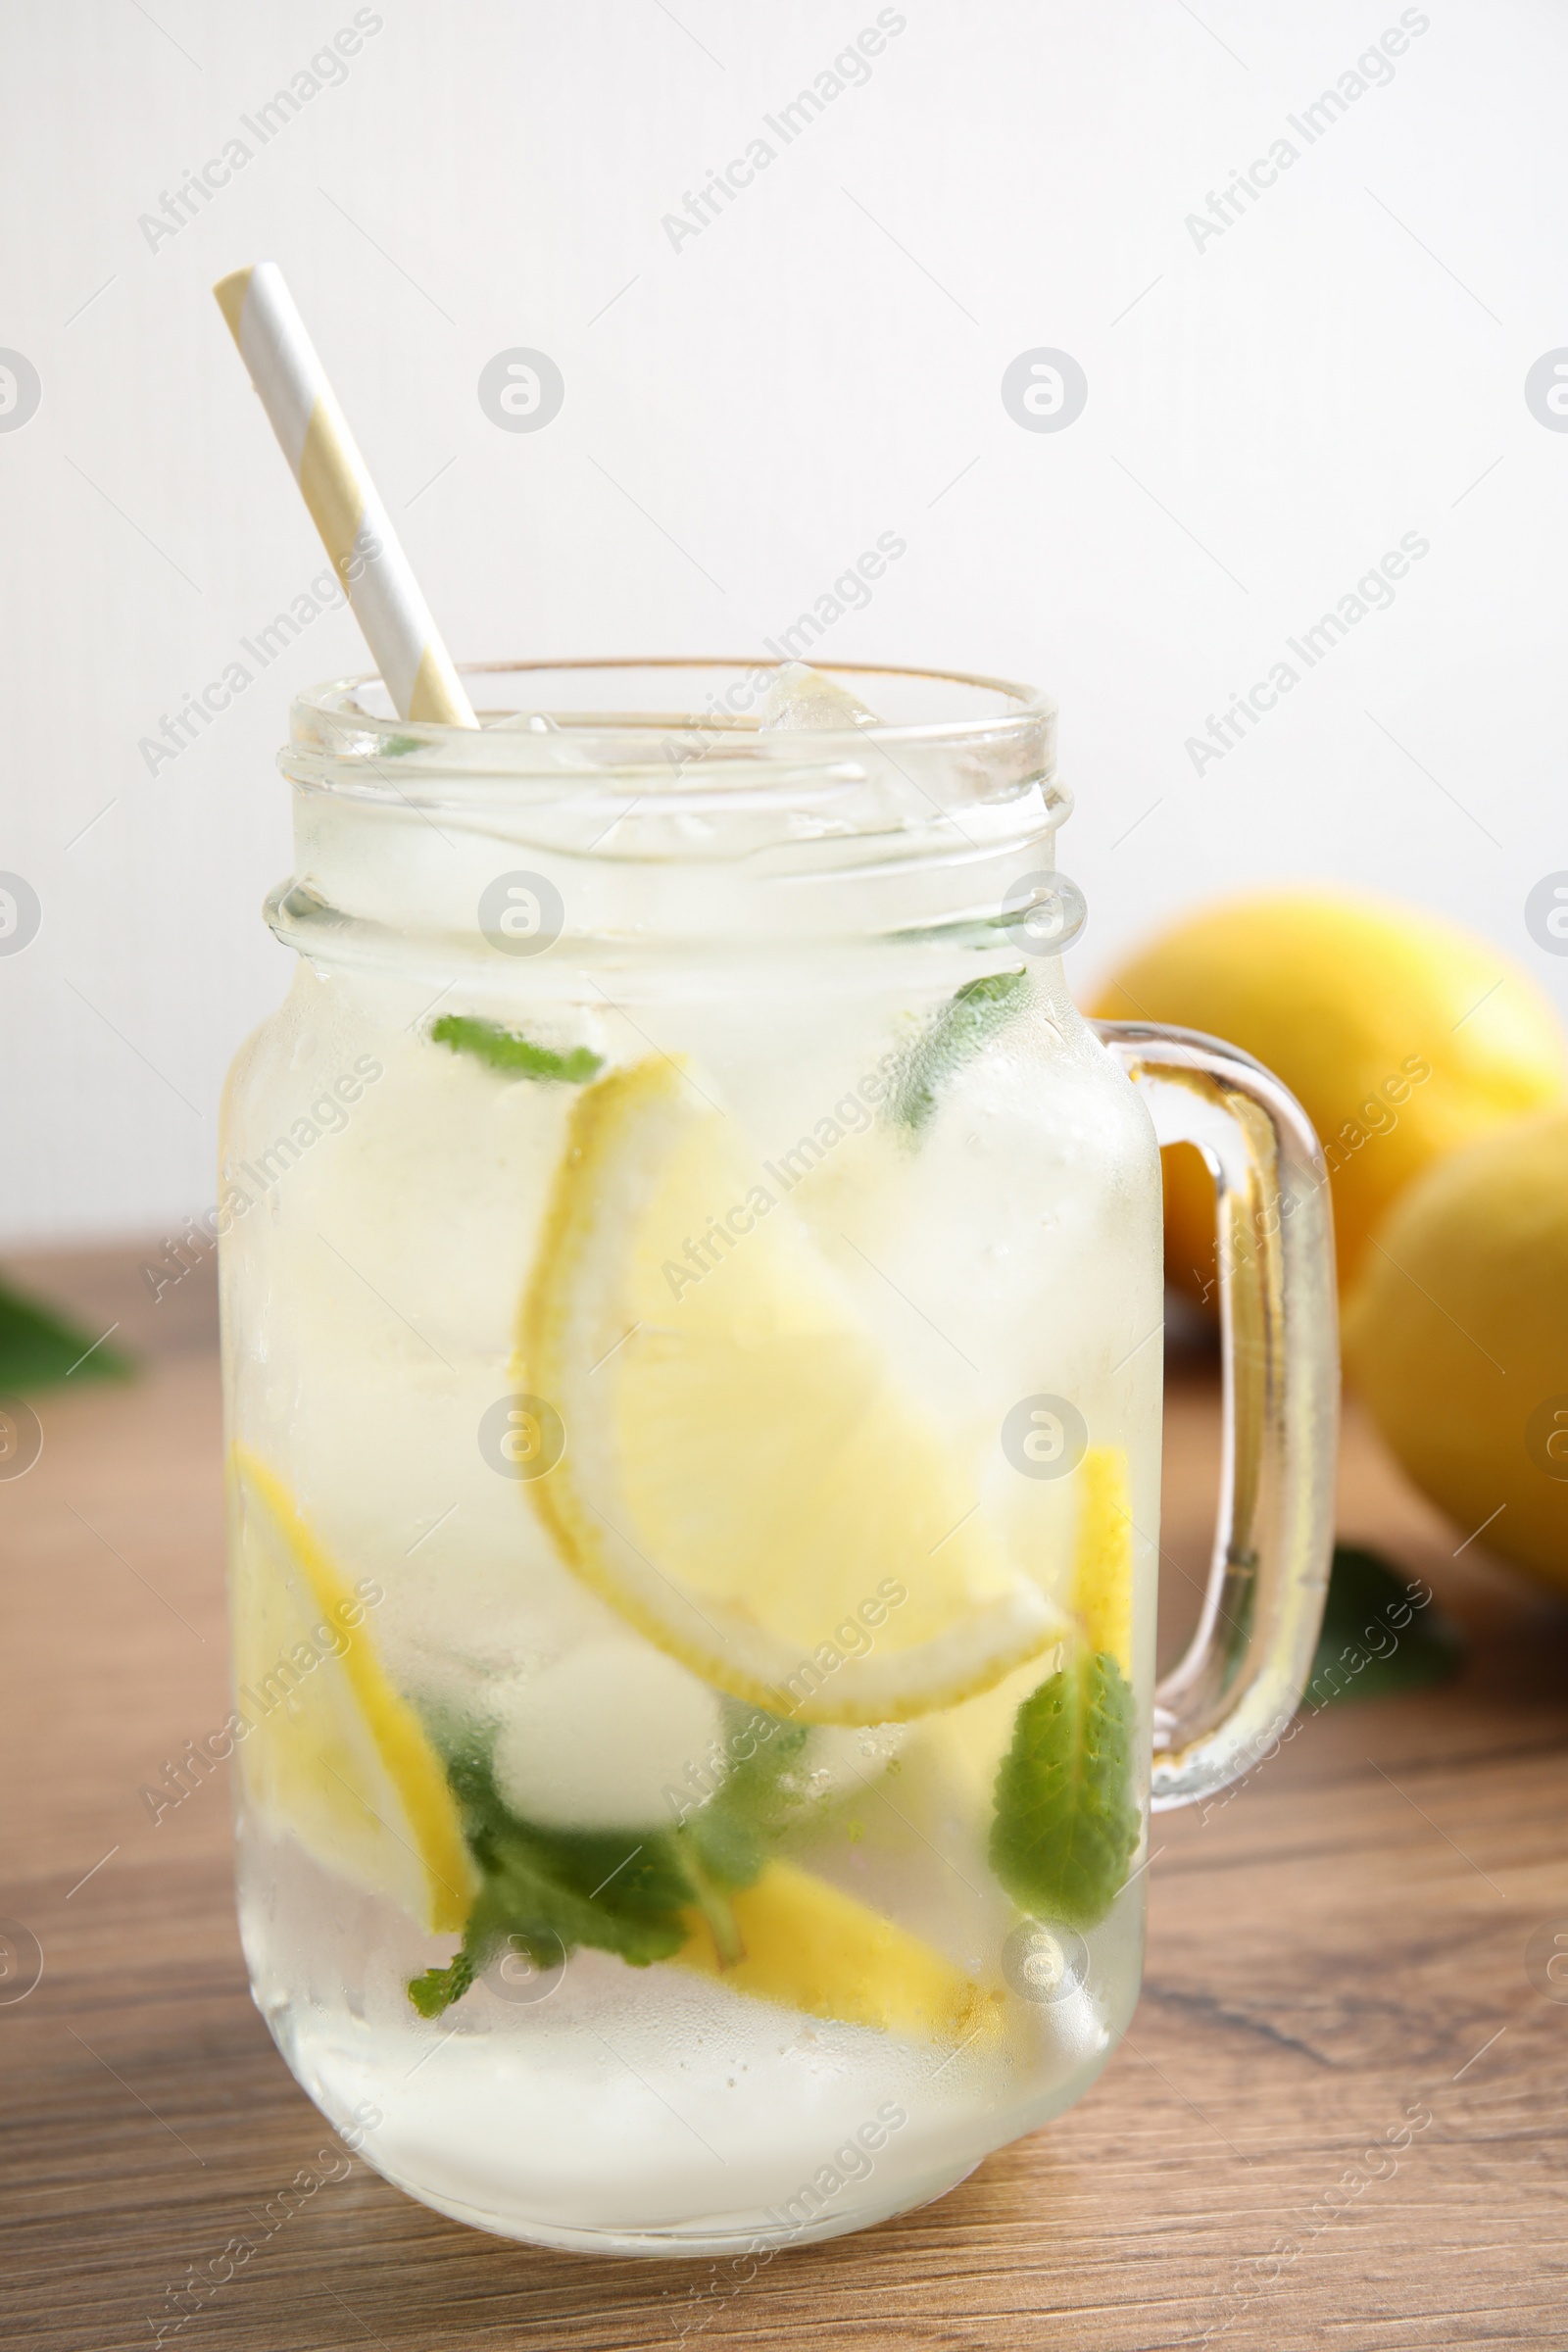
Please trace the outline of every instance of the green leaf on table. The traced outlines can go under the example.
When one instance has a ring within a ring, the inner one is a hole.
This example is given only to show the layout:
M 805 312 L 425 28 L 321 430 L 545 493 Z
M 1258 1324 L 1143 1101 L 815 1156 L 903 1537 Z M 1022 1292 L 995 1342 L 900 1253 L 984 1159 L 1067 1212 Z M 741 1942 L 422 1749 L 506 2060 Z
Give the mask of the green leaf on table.
M 1404 1577 L 1377 1554 L 1360 1546 L 1338 1544 L 1335 1549 L 1319 1641 L 1303 1701 L 1315 1710 L 1334 1701 L 1387 1696 L 1439 1684 L 1457 1672 L 1465 1651 L 1462 1631 L 1439 1606 L 1422 1579 Z
M 0 1281 L 0 1394 L 19 1394 L 61 1383 L 70 1375 L 82 1380 L 128 1377 L 134 1368 L 129 1357 L 104 1341 L 94 1346 L 94 1335 L 57 1316 L 51 1309 L 26 1298 Z
M 560 1054 L 497 1023 L 471 1016 L 448 1015 L 435 1020 L 430 1031 L 431 1039 L 455 1051 L 469 1054 L 490 1067 L 509 1075 L 548 1082 L 582 1084 L 596 1077 L 605 1064 L 603 1056 L 582 1046 Z
M 935 1113 L 943 1090 L 962 1066 L 976 1056 L 1022 1008 L 1028 995 L 1028 977 L 1022 970 L 993 975 L 967 983 L 929 1019 L 923 1031 L 903 1055 L 889 1102 L 889 1116 L 911 1135 L 917 1135 Z
M 1084 1652 L 1039 1686 L 1018 1707 L 1011 1747 L 998 1770 L 989 1859 L 999 1883 L 1029 1915 L 1082 1928 L 1097 1924 L 1112 1905 L 1141 1834 L 1141 1816 L 1132 1791 L 1134 1706 L 1130 1687 L 1110 1654 Z

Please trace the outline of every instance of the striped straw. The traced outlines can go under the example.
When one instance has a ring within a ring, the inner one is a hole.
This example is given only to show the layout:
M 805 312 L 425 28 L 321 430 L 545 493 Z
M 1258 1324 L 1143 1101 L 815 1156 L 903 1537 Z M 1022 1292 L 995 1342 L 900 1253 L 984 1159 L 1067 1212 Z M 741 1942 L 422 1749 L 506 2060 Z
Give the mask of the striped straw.
M 472 727 L 477 720 L 277 265 L 266 261 L 223 277 L 213 289 L 400 717 Z

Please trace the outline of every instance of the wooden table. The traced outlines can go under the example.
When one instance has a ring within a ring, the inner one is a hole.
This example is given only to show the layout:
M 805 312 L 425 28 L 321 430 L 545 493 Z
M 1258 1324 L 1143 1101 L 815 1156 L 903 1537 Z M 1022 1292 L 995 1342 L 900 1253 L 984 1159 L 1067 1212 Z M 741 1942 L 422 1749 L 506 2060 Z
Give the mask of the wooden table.
M 783 2254 L 743 2291 L 719 2292 L 711 2264 L 585 2260 L 472 2233 L 407 2200 L 360 2163 L 322 2189 L 172 2341 L 208 2348 L 649 2347 L 703 2338 L 708 2344 L 1125 2348 L 1568 2345 L 1568 2205 L 1564 2157 L 1568 2009 L 1535 1989 L 1524 1960 L 1531 1930 L 1568 1912 L 1563 1828 L 1568 1723 L 1568 1612 L 1506 1577 L 1412 1495 L 1355 1419 L 1347 1430 L 1341 1525 L 1432 1582 L 1473 1640 L 1463 1678 L 1442 1690 L 1326 1709 L 1228 1802 L 1157 1823 L 1149 1975 L 1132 2034 L 1090 2097 L 1060 2122 L 996 2156 L 937 2206 L 864 2234 Z M 211 1280 L 197 1271 L 154 1307 L 126 1255 L 39 1259 L 14 1270 L 143 1352 L 135 1384 L 39 1396 L 46 1447 L 28 1476 L 0 1486 L 6 1630 L 0 1659 L 0 1911 L 38 1937 L 45 1975 L 27 1998 L 0 2007 L 0 2344 L 71 2352 L 146 2345 L 186 2264 L 207 2262 L 322 2144 L 323 2127 L 283 2068 L 248 1996 L 231 1908 L 227 1790 L 213 1782 L 155 1829 L 137 1789 L 225 1713 L 218 1400 Z M 1212 1368 L 1172 1365 L 1165 1544 L 1171 1596 L 1190 1599 L 1205 1556 L 1217 1441 Z

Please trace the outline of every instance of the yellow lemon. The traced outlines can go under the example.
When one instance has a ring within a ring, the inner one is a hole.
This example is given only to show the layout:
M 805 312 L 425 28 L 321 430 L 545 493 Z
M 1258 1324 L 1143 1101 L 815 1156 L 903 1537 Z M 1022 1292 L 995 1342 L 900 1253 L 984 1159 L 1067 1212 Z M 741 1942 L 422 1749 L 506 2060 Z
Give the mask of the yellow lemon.
M 730 1897 L 743 1954 L 728 1964 L 721 1962 L 709 1925 L 694 1911 L 688 1942 L 676 1956 L 680 1964 L 716 1977 L 734 1989 L 808 2014 L 924 2041 L 957 2040 L 1000 2027 L 1003 2005 L 1001 1991 L 986 1989 L 920 1938 L 838 1888 L 787 1862 L 772 1862 L 752 1887 Z
M 265 1819 L 293 1834 L 319 1862 L 372 1892 L 388 1894 L 434 1934 L 463 1928 L 478 1884 L 444 1770 L 414 1710 L 391 1684 L 376 1652 L 368 1626 L 367 1587 L 352 1588 L 307 1525 L 283 1483 L 250 1448 L 236 1444 L 231 1456 L 230 1500 L 234 1532 L 231 1593 L 239 1709 L 250 1726 L 238 1748 L 247 1793 Z
M 1456 1152 L 1410 1186 L 1373 1239 L 1367 1272 L 1346 1321 L 1347 1361 L 1381 1430 L 1410 1478 L 1469 1535 L 1485 1526 L 1483 1543 L 1560 1590 L 1568 1590 L 1568 1109 L 1556 1108 L 1514 1123 Z
M 1399 1191 L 1440 1156 L 1511 1118 L 1563 1096 L 1566 1075 L 1563 1035 L 1550 1005 L 1531 979 L 1489 944 L 1434 915 L 1391 902 L 1323 892 L 1260 894 L 1211 907 L 1182 922 L 1121 967 L 1092 1007 L 1102 1017 L 1154 1020 L 1205 1031 L 1240 1047 L 1277 1074 L 1302 1104 L 1323 1143 L 1330 1170 L 1342 1294 L 1348 1295 L 1365 1265 L 1369 1233 Z M 1166 1258 L 1169 1277 L 1194 1296 L 1211 1293 L 1214 1264 L 1213 1187 L 1196 1149 L 1183 1145 L 1166 1152 Z
M 718 1690 L 803 1722 L 865 1724 L 908 1719 L 986 1690 L 1060 1637 L 1064 1622 L 978 1510 L 978 1465 L 958 1458 L 943 1429 L 917 1403 L 791 1212 L 761 1186 L 733 1127 L 672 1061 L 659 1056 L 603 1079 L 579 1098 L 520 1323 L 516 1380 L 559 1412 L 566 1434 L 562 1459 L 524 1489 L 569 1565 L 636 1629 Z

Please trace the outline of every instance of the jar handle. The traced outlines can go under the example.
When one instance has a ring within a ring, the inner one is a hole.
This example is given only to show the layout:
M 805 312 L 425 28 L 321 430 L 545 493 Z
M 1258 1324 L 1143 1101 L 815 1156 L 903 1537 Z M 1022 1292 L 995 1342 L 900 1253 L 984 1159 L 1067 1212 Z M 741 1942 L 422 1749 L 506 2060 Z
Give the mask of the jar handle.
M 1155 1690 L 1152 1807 L 1161 1809 L 1205 1798 L 1250 1769 L 1284 1729 L 1299 1701 L 1317 1642 L 1332 1552 L 1339 1380 L 1334 1250 L 1326 1165 L 1310 1121 L 1281 1082 L 1248 1054 L 1200 1033 L 1137 1022 L 1098 1021 L 1101 1040 L 1145 1095 L 1160 1145 L 1188 1142 L 1200 1149 L 1216 1181 L 1224 1407 L 1223 1488 L 1208 1586 L 1199 1626 L 1185 1654 Z

